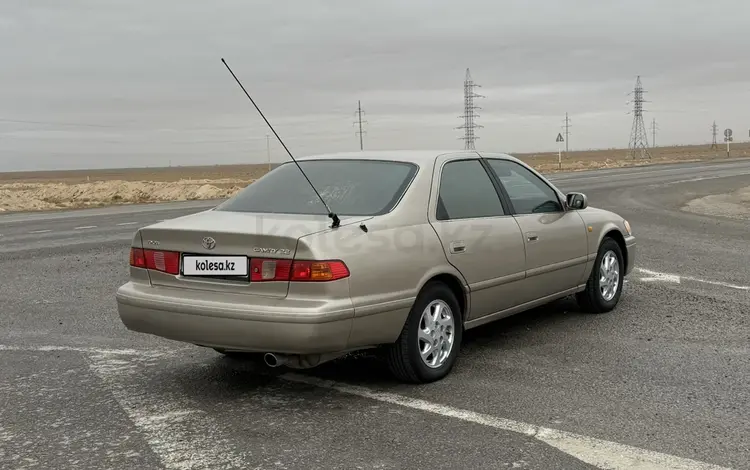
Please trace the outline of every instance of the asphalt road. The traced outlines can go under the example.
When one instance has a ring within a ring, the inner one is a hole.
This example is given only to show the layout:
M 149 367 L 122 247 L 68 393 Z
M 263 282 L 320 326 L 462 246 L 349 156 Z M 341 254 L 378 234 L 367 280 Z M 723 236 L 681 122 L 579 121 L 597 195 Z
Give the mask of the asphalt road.
M 689 164 L 556 175 L 552 178 L 561 189 L 585 191 L 591 205 L 614 210 L 629 218 L 638 239 L 637 269 L 629 279 L 618 309 L 599 317 L 577 313 L 575 303 L 563 301 L 468 332 L 459 362 L 451 375 L 439 383 L 416 387 L 394 383 L 381 363 L 368 355 L 346 358 L 303 373 L 259 369 L 252 363 L 228 359 L 212 351 L 128 332 L 118 320 L 113 291 L 127 279 L 128 244 L 136 227 L 204 209 L 212 203 L 184 203 L 0 216 L 0 469 L 218 469 L 241 468 L 286 469 L 516 468 L 547 469 L 620 468 L 750 468 L 750 220 L 716 218 L 680 212 L 685 200 L 750 185 L 750 161 L 729 163 Z

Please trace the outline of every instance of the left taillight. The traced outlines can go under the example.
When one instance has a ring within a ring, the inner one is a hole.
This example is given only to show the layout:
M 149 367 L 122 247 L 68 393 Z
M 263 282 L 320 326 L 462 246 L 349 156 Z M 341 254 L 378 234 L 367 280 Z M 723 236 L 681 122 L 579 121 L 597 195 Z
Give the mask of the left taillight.
M 179 252 L 143 249 L 132 247 L 130 253 L 130 266 L 159 271 L 169 274 L 175 275 L 179 274 Z
M 146 268 L 146 262 L 145 257 L 144 250 L 139 248 L 131 247 L 130 254 L 130 266 L 141 268 Z

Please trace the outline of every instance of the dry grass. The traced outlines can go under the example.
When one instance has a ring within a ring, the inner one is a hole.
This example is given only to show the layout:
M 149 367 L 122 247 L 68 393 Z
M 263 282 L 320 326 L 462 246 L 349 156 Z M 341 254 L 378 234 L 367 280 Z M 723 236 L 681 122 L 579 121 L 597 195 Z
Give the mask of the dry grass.
M 624 167 L 657 164 L 718 160 L 727 158 L 725 146 L 720 145 L 718 149 L 710 150 L 710 145 L 688 146 L 658 147 L 650 150 L 652 159 L 638 159 L 634 160 L 628 156 L 628 150 L 624 149 L 599 150 L 572 152 L 567 157 L 563 151 L 562 158 L 562 170 L 558 168 L 558 153 L 513 154 L 542 172 L 551 173 L 562 171 L 579 171 L 592 169 Z M 731 144 L 730 158 L 745 158 L 750 157 L 750 143 Z
M 267 164 L 249 165 L 226 165 L 191 167 L 149 168 L 24 172 L 0 173 L 0 211 L 18 211 L 43 210 L 131 203 L 226 198 L 267 172 Z M 546 173 L 655 164 L 718 160 L 726 158 L 726 153 L 722 146 L 717 150 L 711 150 L 709 145 L 695 146 L 663 147 L 651 149 L 652 160 L 635 160 L 628 158 L 628 150 L 620 149 L 571 152 L 562 158 L 562 169 L 558 168 L 558 153 L 514 154 L 540 171 Z M 732 144 L 731 157 L 750 157 L 750 143 Z

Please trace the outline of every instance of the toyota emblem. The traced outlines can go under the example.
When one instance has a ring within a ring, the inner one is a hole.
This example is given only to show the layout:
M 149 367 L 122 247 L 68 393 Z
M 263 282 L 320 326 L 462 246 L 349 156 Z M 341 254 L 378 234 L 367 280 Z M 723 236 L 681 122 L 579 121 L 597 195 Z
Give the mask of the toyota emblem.
M 202 240 L 202 246 L 206 249 L 210 250 L 214 248 L 215 248 L 216 244 L 215 238 L 211 237 L 204 237 Z

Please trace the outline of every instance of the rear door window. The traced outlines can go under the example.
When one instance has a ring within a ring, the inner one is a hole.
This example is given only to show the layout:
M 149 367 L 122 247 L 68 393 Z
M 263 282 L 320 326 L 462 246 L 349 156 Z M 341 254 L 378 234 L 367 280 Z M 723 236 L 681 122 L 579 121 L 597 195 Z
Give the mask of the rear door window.
M 407 162 L 335 159 L 299 161 L 300 165 L 309 179 L 334 213 L 340 216 L 367 216 L 384 214 L 392 210 L 404 194 L 418 169 L 416 165 Z M 327 211 L 294 162 L 286 162 L 218 206 L 216 210 L 242 212 L 300 214 L 317 214 L 326 215 Z
M 474 159 L 447 162 L 443 167 L 440 182 L 439 193 L 436 216 L 437 220 L 446 220 L 501 216 L 504 212 L 500 198 L 486 170 L 478 160 Z

